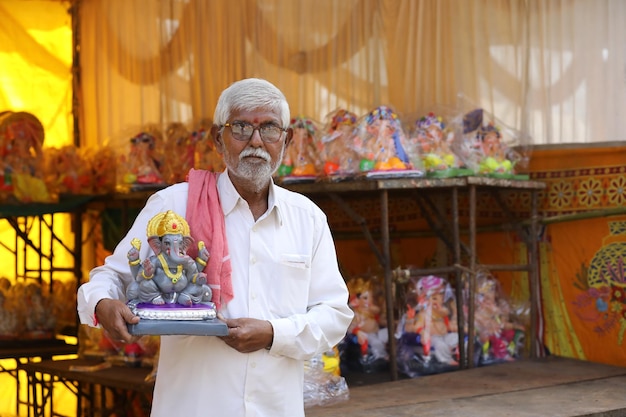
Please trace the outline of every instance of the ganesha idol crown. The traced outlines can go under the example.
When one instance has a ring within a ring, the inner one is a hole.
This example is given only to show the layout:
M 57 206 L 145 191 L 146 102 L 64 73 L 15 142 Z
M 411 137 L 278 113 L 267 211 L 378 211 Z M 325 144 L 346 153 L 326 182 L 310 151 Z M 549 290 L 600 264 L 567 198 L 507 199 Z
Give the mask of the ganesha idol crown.
M 425 130 L 432 126 L 437 126 L 441 131 L 445 127 L 441 117 L 437 116 L 432 112 L 430 112 L 425 116 L 421 117 L 416 123 L 416 128 Z
M 160 213 L 154 216 L 149 222 L 147 226 L 147 236 L 155 236 L 162 237 L 167 234 L 180 234 L 184 236 L 190 236 L 190 229 L 188 224 L 184 218 L 170 210 L 166 212 Z

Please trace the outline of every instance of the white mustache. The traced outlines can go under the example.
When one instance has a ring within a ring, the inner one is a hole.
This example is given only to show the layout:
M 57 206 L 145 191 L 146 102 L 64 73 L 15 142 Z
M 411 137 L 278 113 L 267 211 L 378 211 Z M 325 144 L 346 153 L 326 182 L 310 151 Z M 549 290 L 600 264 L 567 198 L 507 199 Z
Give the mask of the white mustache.
M 239 156 L 239 160 L 241 160 L 246 157 L 258 157 L 270 162 L 271 158 L 271 157 L 268 152 L 260 148 L 246 148 L 241 152 Z

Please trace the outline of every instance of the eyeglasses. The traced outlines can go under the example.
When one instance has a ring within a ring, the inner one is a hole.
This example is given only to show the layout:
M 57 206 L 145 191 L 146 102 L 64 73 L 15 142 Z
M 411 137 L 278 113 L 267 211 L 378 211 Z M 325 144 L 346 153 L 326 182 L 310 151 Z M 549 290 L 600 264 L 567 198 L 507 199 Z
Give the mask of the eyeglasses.
M 132 144 L 143 143 L 151 143 L 155 140 L 153 138 L 148 135 L 144 134 L 140 134 L 134 137 L 130 140 Z
M 249 123 L 236 121 L 232 123 L 225 123 L 223 127 L 230 127 L 232 135 L 236 140 L 243 141 L 249 141 L 255 130 L 258 130 L 262 141 L 266 143 L 274 143 L 281 139 L 282 133 L 288 130 L 271 123 L 266 124 L 256 127 Z

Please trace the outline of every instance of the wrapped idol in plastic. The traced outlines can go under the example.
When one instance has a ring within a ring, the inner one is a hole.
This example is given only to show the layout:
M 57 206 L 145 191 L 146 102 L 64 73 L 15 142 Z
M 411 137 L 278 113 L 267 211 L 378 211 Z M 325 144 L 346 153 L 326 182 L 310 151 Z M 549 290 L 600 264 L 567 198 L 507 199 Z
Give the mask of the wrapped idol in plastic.
M 50 193 L 47 185 L 44 180 L 44 173 L 42 169 L 43 161 L 44 130 L 43 126 L 37 117 L 27 112 L 18 112 L 6 111 L 0 113 L 0 203 L 6 202 L 13 203 L 25 203 L 38 202 L 47 203 L 56 201 L 59 197 Z
M 397 345 L 397 365 L 400 372 L 410 377 L 450 371 L 458 368 L 459 352 L 458 327 L 456 316 L 457 312 L 457 305 L 453 290 L 446 279 L 438 276 L 431 275 L 422 277 L 415 277 L 410 279 L 407 294 L 406 311 L 402 316 L 396 331 Z
M 68 145 L 58 148 L 48 148 L 45 153 L 44 162 L 44 168 L 47 184 L 52 193 L 60 195 L 85 195 L 94 193 L 93 178 L 89 162 L 85 157 L 85 153 L 77 147 L 73 145 Z
M 525 341 L 525 327 L 514 314 L 513 309 L 509 301 L 502 291 L 499 281 L 487 269 L 480 269 L 476 277 L 476 287 L 474 319 L 476 332 L 475 347 L 475 363 L 479 365 L 485 365 L 515 360 L 521 354 Z
M 326 116 L 327 121 L 320 134 L 320 143 L 322 151 L 323 167 L 323 176 L 330 179 L 342 179 L 352 177 L 359 173 L 359 158 L 353 146 L 355 130 L 357 119 L 356 114 L 344 109 L 337 109 Z
M 302 116 L 291 119 L 290 126 L 293 130 L 293 135 L 291 141 L 286 147 L 282 163 L 279 168 L 277 174 L 280 179 L 284 182 L 303 181 L 314 181 L 322 170 L 322 164 L 320 156 L 320 147 L 317 136 L 319 131 L 319 127 L 317 122 L 310 118 Z
M 455 152 L 462 160 L 466 167 L 472 170 L 474 174 L 506 179 L 528 179 L 528 175 L 520 174 L 520 169 L 526 166 L 528 161 L 528 152 L 523 143 L 525 138 L 519 130 L 508 127 L 480 107 L 462 114 L 462 120 L 458 120 L 457 125 L 459 129 L 459 138 L 454 145 Z
M 420 163 L 427 176 L 440 178 L 451 177 L 459 175 L 459 159 L 452 150 L 452 145 L 455 135 L 455 130 L 444 123 L 444 118 L 430 111 L 429 113 L 421 117 L 415 122 L 414 127 L 409 136 L 409 154 L 412 162 L 416 167 Z
M 304 363 L 304 386 L 303 391 L 305 408 L 316 406 L 325 406 L 349 400 L 349 391 L 347 383 L 344 377 L 340 375 L 339 356 L 337 348 L 322 354 L 318 354 Z
M 12 305 L 9 293 L 10 283 L 7 278 L 2 278 L 3 282 L 9 284 L 5 286 L 0 284 L 0 341 L 5 340 L 18 339 L 18 318 L 15 309 L 14 304 Z
M 92 146 L 84 148 L 84 157 L 90 169 L 91 173 L 93 189 L 94 194 L 107 194 L 115 192 L 116 186 L 116 179 L 118 167 L 118 161 L 117 156 L 113 147 L 107 144 Z
M 118 173 L 122 176 L 119 185 L 120 191 L 161 188 L 167 185 L 164 179 L 161 171 L 163 163 L 161 148 L 163 144 L 162 135 L 158 129 L 154 127 L 148 127 L 137 134 L 130 139 L 130 148 L 128 154 L 121 156 Z
M 223 157 L 217 150 L 211 134 L 212 120 L 208 119 L 204 119 L 200 123 L 198 128 L 191 132 L 191 142 L 195 144 L 194 168 L 216 172 L 222 172 L 225 168 Z
M 410 176 L 423 175 L 423 171 L 415 169 L 410 160 L 406 148 L 407 137 L 401 121 L 397 114 L 389 106 L 379 106 L 372 110 L 359 121 L 354 139 L 354 148 L 359 156 L 359 171 L 369 177 Z
M 186 176 L 190 169 L 194 167 L 195 147 L 196 143 L 192 139 L 190 133 L 184 124 L 179 122 L 173 122 L 167 126 L 165 134 L 163 163 L 161 171 L 164 179 L 168 184 L 172 184 L 185 181 Z
M 387 324 L 385 314 L 385 305 L 379 285 L 374 277 L 370 278 L 358 277 L 350 279 L 347 284 L 350 294 L 349 304 L 354 312 L 354 317 L 344 340 L 340 345 L 341 357 L 341 365 L 348 370 L 367 373 L 379 372 L 388 369 L 389 361 L 389 355 L 387 350 L 388 338 Z

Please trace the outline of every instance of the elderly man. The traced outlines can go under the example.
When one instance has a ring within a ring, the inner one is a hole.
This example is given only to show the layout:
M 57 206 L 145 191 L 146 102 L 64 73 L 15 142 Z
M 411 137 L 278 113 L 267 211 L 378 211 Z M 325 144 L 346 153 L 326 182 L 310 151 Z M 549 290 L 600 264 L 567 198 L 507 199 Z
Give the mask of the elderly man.
M 292 137 L 288 104 L 282 92 L 269 82 L 259 79 L 244 79 L 233 84 L 223 91 L 216 106 L 211 133 L 219 151 L 223 154 L 227 169 L 221 174 L 191 170 L 188 182 L 173 185 L 151 195 L 129 232 L 105 263 L 91 271 L 89 282 L 81 286 L 78 293 L 78 309 L 81 322 L 104 327 L 114 339 L 132 341 L 126 325 L 139 322 L 125 303 L 124 290 L 132 280 L 127 255 L 133 237 L 144 236 L 148 221 L 158 213 L 171 210 L 187 219 L 193 237 L 196 230 L 201 235 L 209 220 L 218 225 L 222 219 L 225 231 L 224 240 L 214 235 L 212 244 L 207 246 L 212 260 L 220 263 L 219 268 L 205 268 L 220 315 L 228 326 L 228 336 L 162 336 L 157 377 L 153 399 L 152 416 L 206 416 L 229 417 L 244 416 L 291 417 L 304 416 L 303 395 L 303 360 L 330 349 L 342 339 L 354 315 L 348 305 L 348 291 L 338 268 L 334 244 L 324 213 L 306 197 L 275 186 L 272 178 Z M 148 256 L 148 245 L 142 245 L 141 258 Z

